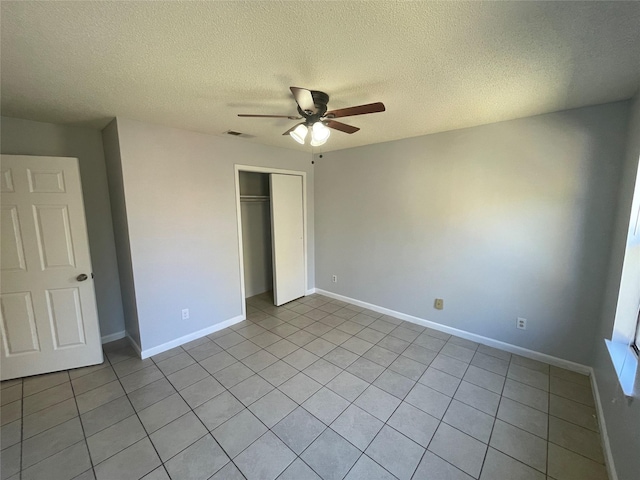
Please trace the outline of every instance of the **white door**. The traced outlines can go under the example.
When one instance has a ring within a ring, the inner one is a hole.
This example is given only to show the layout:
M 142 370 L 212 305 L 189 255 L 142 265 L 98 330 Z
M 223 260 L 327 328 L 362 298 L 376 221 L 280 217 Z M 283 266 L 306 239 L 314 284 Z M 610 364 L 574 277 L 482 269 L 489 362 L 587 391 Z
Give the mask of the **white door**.
M 302 177 L 295 175 L 270 174 L 273 264 L 274 290 L 274 303 L 278 306 L 304 296 L 306 292 L 304 244 L 304 221 Z
M 1 272 L 0 305 L 1 317 L 0 372 L 2 380 L 101 363 L 103 360 L 79 171 L 78 160 L 73 158 L 42 157 L 1 155 Z

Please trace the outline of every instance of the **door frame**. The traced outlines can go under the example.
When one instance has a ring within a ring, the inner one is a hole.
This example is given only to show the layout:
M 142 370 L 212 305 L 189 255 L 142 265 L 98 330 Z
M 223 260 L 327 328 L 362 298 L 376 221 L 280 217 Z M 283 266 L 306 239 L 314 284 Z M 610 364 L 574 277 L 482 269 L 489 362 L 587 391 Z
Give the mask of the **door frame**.
M 238 235 L 239 268 L 240 278 L 242 316 L 246 319 L 245 283 L 244 274 L 244 259 L 241 210 L 239 176 L 241 171 L 257 173 L 293 175 L 302 177 L 303 217 L 303 237 L 305 292 L 308 292 L 308 240 L 307 225 L 308 221 L 307 198 L 307 173 L 303 171 L 299 171 L 267 167 L 235 164 L 234 168 L 236 204 L 236 211 Z

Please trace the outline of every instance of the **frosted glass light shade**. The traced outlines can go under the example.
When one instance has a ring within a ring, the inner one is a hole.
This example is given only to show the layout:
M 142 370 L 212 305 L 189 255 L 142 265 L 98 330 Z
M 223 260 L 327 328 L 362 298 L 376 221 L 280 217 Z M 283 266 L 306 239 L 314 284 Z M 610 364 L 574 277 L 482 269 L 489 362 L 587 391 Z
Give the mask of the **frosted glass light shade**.
M 330 135 L 330 129 L 320 122 L 316 122 L 312 127 L 312 135 L 311 146 L 318 146 L 322 145 L 326 142 Z
M 290 136 L 297 142 L 301 144 L 305 144 L 305 139 L 307 135 L 308 130 L 306 126 L 302 124 L 297 126 L 294 130 L 290 132 Z

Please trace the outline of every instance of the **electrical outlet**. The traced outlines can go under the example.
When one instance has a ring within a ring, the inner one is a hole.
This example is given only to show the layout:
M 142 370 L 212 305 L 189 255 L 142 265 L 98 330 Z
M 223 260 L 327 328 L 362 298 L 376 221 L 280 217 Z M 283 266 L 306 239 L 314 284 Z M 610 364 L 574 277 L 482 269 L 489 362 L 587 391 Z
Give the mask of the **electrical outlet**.
M 434 308 L 435 308 L 439 310 L 443 310 L 444 306 L 444 300 L 442 299 L 436 298 L 434 304 Z
M 187 307 L 186 309 L 182 309 L 182 320 L 186 320 L 190 318 L 189 310 Z
M 337 275 L 333 275 L 332 277 L 332 281 L 333 283 L 337 283 L 338 279 L 337 280 Z
M 527 319 L 518 317 L 517 320 L 517 325 L 516 325 L 518 329 L 526 330 L 527 326 Z

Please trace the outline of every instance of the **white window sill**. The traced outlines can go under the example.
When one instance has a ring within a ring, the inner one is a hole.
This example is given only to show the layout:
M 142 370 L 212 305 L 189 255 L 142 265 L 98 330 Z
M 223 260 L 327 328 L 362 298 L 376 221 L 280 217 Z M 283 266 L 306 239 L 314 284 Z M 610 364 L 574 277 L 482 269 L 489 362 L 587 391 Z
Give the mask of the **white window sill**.
M 625 396 L 630 397 L 636 397 L 640 398 L 640 371 L 638 367 L 638 357 L 630 345 L 605 339 L 605 342 L 614 366 L 619 382 Z

